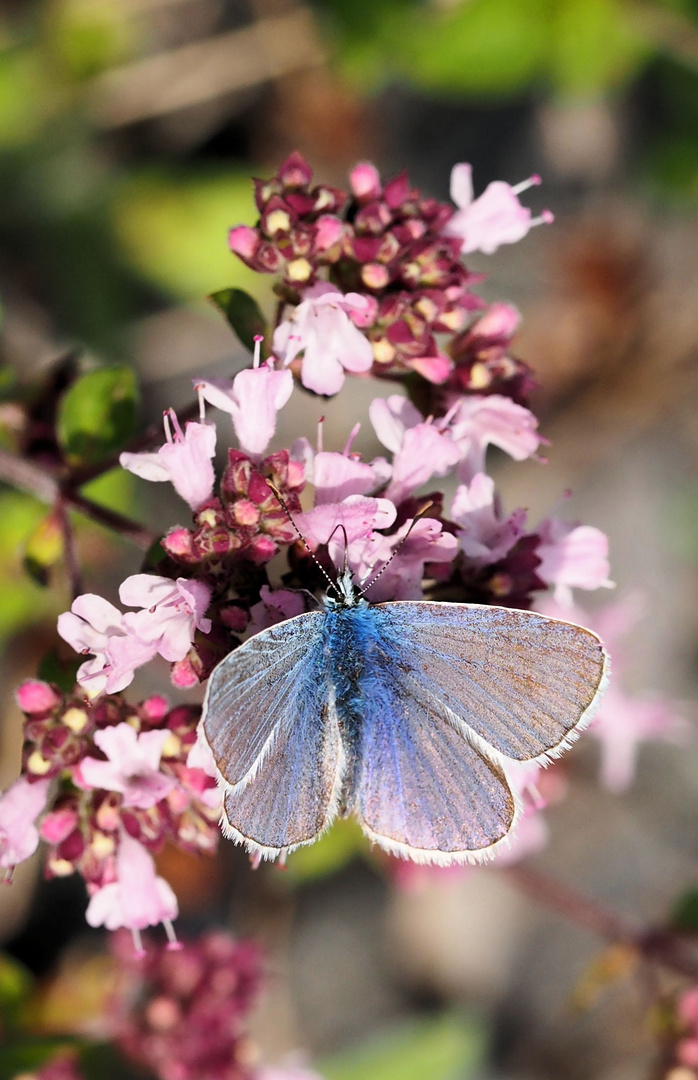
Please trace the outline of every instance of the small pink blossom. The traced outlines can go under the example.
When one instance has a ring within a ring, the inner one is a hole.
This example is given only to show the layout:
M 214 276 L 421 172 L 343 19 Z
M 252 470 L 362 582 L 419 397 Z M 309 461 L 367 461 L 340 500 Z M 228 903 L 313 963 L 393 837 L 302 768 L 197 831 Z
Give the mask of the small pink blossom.
M 449 415 L 449 428 L 460 451 L 459 478 L 467 483 L 478 473 L 485 472 L 485 460 L 487 447 L 491 444 L 497 446 L 515 460 L 520 461 L 536 455 L 538 449 L 545 441 L 537 432 L 538 420 L 531 411 L 502 395 L 492 394 L 485 396 L 471 396 L 460 399 Z
M 288 367 L 302 350 L 301 380 L 304 386 L 318 394 L 335 395 L 343 385 L 346 371 L 358 373 L 369 371 L 373 363 L 373 349 L 370 342 L 356 325 L 369 325 L 375 317 L 376 303 L 373 298 L 356 293 L 343 294 L 333 286 L 319 281 L 304 292 L 302 301 L 295 309 L 290 318 L 282 322 L 274 333 L 273 344 L 274 350 Z
M 301 437 L 294 442 L 291 453 L 293 458 L 303 463 L 306 480 L 314 485 L 314 506 L 340 502 L 352 494 L 366 495 L 384 485 L 390 478 L 391 468 L 384 458 L 376 458 L 371 463 L 361 462 L 359 455 L 351 452 L 351 446 L 360 428 L 358 423 L 353 429 L 342 452 L 326 452 L 321 449 L 315 450 L 307 439 Z M 317 441 L 321 447 L 321 433 Z
M 575 606 L 562 606 L 551 597 L 544 597 L 536 606 L 545 615 L 584 625 L 600 635 L 611 658 L 613 673 L 589 731 L 601 744 L 601 779 L 605 787 L 614 792 L 624 792 L 634 781 L 639 745 L 646 741 L 661 741 L 679 744 L 685 741 L 688 734 L 688 725 L 677 702 L 664 698 L 628 694 L 621 683 L 627 662 L 621 640 L 640 616 L 641 608 L 636 597 L 630 596 L 591 615 Z
M 572 587 L 593 590 L 601 587 L 612 588 L 614 583 L 609 580 L 608 538 L 602 531 L 594 527 L 579 525 L 557 519 L 546 519 L 537 530 L 542 540 L 535 551 L 541 561 L 536 573 L 547 584 L 555 586 L 554 597 L 557 603 L 566 606 L 573 605 Z
M 146 480 L 157 482 L 170 481 L 177 492 L 195 512 L 211 498 L 215 477 L 212 462 L 216 445 L 216 429 L 212 424 L 204 423 L 203 402 L 201 408 L 201 422 L 187 422 L 184 433 L 173 410 L 167 410 L 163 419 L 167 442 L 155 453 L 121 453 L 119 460 L 123 468 Z
M 316 252 L 324 252 L 331 248 L 341 240 L 344 233 L 345 227 L 344 222 L 335 215 L 327 214 L 320 217 L 315 224 L 316 233 L 315 231 L 314 247 Z
M 459 536 L 462 549 L 473 565 L 482 567 L 498 562 L 506 556 L 523 533 L 526 519 L 526 510 L 516 509 L 509 518 L 503 519 L 495 492 L 493 479 L 485 473 L 477 473 L 469 485 L 460 485 L 456 491 L 451 507 L 450 518 L 459 525 Z
M 57 623 L 58 634 L 79 653 L 92 654 L 93 658 L 82 664 L 77 673 L 77 680 L 93 697 L 102 692 L 115 693 L 125 688 L 132 680 L 136 668 L 148 662 L 156 655 L 157 649 L 154 645 L 132 636 L 124 626 L 122 613 L 106 600 L 95 594 L 83 594 L 74 600 L 70 611 L 59 615 Z
M 444 531 L 440 521 L 426 517 L 416 521 L 408 520 L 394 533 L 388 536 L 372 534 L 349 544 L 348 563 L 357 581 L 363 583 L 372 603 L 394 600 L 421 599 L 426 563 L 450 563 L 456 555 L 458 543 L 456 537 Z M 380 573 L 390 559 L 390 564 L 385 571 Z
M 472 166 L 462 163 L 454 166 L 451 176 L 451 196 L 458 209 L 448 222 L 444 230 L 444 235 L 462 240 L 462 253 L 467 254 L 478 250 L 488 254 L 494 253 L 501 244 L 517 242 L 524 237 L 533 226 L 554 221 L 552 213 L 546 209 L 538 218 L 533 218 L 529 209 L 521 205 L 518 196 L 530 187 L 540 184 L 540 178 L 535 176 L 513 187 L 503 181 L 496 181 L 489 184 L 481 196 L 475 199 L 472 182 Z
M 485 313 L 470 327 L 468 333 L 474 337 L 483 339 L 509 341 L 513 336 L 517 329 L 521 319 L 520 313 L 513 305 L 501 302 L 492 303 Z
M 187 760 L 187 768 L 200 770 L 207 776 L 211 778 L 216 778 L 217 772 L 214 758 L 208 742 L 203 734 L 203 730 L 199 727 L 197 730 L 197 738 L 188 755 Z
M 379 172 L 371 162 L 363 162 L 358 164 L 351 170 L 349 179 L 352 192 L 357 199 L 362 202 L 376 200 L 382 193 L 382 187 Z
M 48 683 L 33 679 L 28 679 L 20 684 L 15 693 L 16 700 L 21 711 L 28 715 L 48 712 L 56 708 L 61 703 L 61 698 Z
M 320 505 L 297 516 L 298 527 L 311 548 L 329 543 L 329 555 L 336 566 L 341 566 L 344 559 L 344 534 L 346 534 L 350 552 L 357 541 L 369 539 L 375 531 L 388 528 L 395 522 L 396 508 L 392 502 L 383 498 L 374 498 L 358 495 L 352 495 L 340 502 Z
M 39 830 L 41 838 L 51 844 L 61 844 L 78 826 L 79 818 L 77 810 L 73 808 L 67 807 L 62 809 L 52 810 L 43 817 Z
M 240 448 L 254 459 L 262 457 L 275 432 L 277 412 L 286 405 L 293 391 L 293 377 L 290 371 L 275 370 L 273 358 L 262 364 L 259 359 L 261 338 L 256 343 L 253 367 L 239 372 L 232 381 L 220 379 L 194 380 L 194 385 L 209 403 L 231 415 Z
M 254 256 L 258 246 L 259 240 L 257 230 L 249 226 L 243 225 L 239 225 L 229 230 L 228 238 L 231 251 L 245 260 L 251 260 Z
M 73 776 L 78 786 L 120 792 L 123 796 L 123 804 L 141 809 L 149 809 L 165 798 L 176 785 L 174 778 L 161 772 L 159 767 L 163 746 L 171 735 L 168 729 L 151 730 L 139 734 L 126 722 L 94 732 L 94 742 L 108 758 L 105 762 L 92 757 L 84 757 Z
M 444 477 L 460 460 L 460 451 L 447 427 L 442 429 L 438 421 L 425 421 L 421 414 L 409 400 L 399 395 L 391 395 L 388 399 L 378 398 L 373 400 L 369 408 L 370 419 L 380 441 L 393 452 L 392 479 L 385 495 L 397 503 L 435 476 Z
M 260 592 L 261 600 L 250 608 L 250 617 L 249 628 L 251 634 L 256 634 L 271 626 L 303 613 L 306 609 L 306 595 L 299 590 L 279 589 L 272 590 L 269 586 L 262 586 Z
M 45 810 L 50 782 L 47 778 L 31 783 L 24 777 L 20 777 L 0 797 L 0 867 L 10 871 L 19 863 L 29 858 L 36 850 L 39 840 L 39 833 L 34 825 L 35 819 Z
M 124 615 L 123 624 L 127 631 L 140 640 L 153 646 L 158 653 L 170 662 L 182 660 L 188 653 L 197 629 L 204 633 L 210 633 L 212 622 L 204 614 L 210 601 L 211 588 L 203 582 L 185 578 L 172 579 L 149 574 L 139 574 L 128 577 L 122 584 L 119 591 L 121 602 L 129 606 L 140 606 L 142 610 Z
M 92 896 L 86 912 L 86 919 L 89 925 L 95 927 L 103 925 L 110 931 L 124 927 L 132 931 L 138 952 L 142 954 L 139 931 L 146 927 L 163 923 L 173 944 L 175 940 L 172 922 L 178 915 L 177 900 L 169 884 L 162 878 L 156 875 L 154 860 L 145 847 L 122 830 L 116 861 L 117 880 L 101 887 Z

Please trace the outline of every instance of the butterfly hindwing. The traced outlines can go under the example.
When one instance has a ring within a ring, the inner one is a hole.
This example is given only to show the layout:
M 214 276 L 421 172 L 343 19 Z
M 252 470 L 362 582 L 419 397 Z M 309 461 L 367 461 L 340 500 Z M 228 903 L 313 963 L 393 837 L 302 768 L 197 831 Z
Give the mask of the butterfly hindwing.
M 607 657 L 597 636 L 584 628 L 532 612 L 488 606 L 406 601 L 380 605 L 374 608 L 379 625 L 390 640 L 400 644 L 405 659 L 415 668 L 417 681 L 428 695 L 441 700 L 496 752 L 514 760 L 530 760 L 560 753 L 592 717 L 606 679 Z
M 252 638 L 220 663 L 211 677 L 204 708 L 204 728 L 224 789 L 224 830 L 251 849 L 269 857 L 315 839 L 335 816 L 339 785 L 340 739 L 333 705 L 323 641 L 324 612 L 310 612 L 271 628 Z
M 371 679 L 364 697 L 364 718 L 351 807 L 367 835 L 384 849 L 417 861 L 443 863 L 475 861 L 493 854 L 494 848 L 509 833 L 515 818 L 515 803 L 502 769 L 469 743 L 440 703 L 430 699 L 404 669 L 396 673 L 391 664 L 380 680 Z

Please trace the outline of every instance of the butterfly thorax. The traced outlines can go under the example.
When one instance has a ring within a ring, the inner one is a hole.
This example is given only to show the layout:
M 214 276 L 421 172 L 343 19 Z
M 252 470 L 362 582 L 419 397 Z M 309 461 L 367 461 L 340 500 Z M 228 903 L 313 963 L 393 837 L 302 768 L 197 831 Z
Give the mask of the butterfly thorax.
M 356 787 L 357 769 L 361 760 L 367 718 L 386 712 L 382 699 L 386 678 L 386 664 L 390 664 L 390 643 L 382 633 L 377 609 L 361 598 L 352 606 L 328 605 L 324 633 L 330 680 L 333 690 L 333 703 L 339 726 L 344 752 L 344 783 L 340 803 L 340 812 L 345 813 L 351 809 L 351 799 Z

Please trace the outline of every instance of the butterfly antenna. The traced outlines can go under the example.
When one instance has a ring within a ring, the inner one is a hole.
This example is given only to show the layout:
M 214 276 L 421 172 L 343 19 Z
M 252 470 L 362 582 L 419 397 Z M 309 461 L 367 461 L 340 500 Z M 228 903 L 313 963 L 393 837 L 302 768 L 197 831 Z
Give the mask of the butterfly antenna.
M 312 559 L 321 572 L 331 588 L 341 599 L 341 595 L 336 584 L 331 578 L 316 556 L 296 524 L 286 503 L 282 495 L 272 482 L 265 478 L 266 482 L 287 516 L 289 521 L 297 535 L 305 547 Z
M 338 523 L 332 531 L 326 543 L 328 546 L 337 530 L 343 532 L 344 544 L 343 575 L 348 573 L 348 538 L 346 529 L 343 523 Z
M 368 584 L 359 586 L 359 591 L 363 597 L 366 591 L 373 586 L 388 568 L 407 540 L 412 530 L 416 524 L 434 505 L 433 501 L 429 501 L 416 513 L 405 535 L 400 541 L 388 560 L 382 568 Z

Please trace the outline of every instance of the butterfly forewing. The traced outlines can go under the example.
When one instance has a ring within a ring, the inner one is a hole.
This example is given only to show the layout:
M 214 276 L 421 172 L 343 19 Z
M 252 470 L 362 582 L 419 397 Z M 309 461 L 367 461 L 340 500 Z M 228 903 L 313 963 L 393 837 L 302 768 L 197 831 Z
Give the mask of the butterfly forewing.
M 270 743 L 279 727 L 294 728 L 297 716 L 304 712 L 309 689 L 316 705 L 322 706 L 328 695 L 328 674 L 323 651 L 324 613 L 316 610 L 277 625 L 251 638 L 222 661 L 211 675 L 204 705 L 203 730 L 222 778 L 229 787 L 239 784 L 256 771 L 270 748 Z
M 496 752 L 516 760 L 530 760 L 561 751 L 592 716 L 606 677 L 607 658 L 599 639 L 587 629 L 531 612 L 486 606 L 404 601 L 380 605 L 374 609 L 381 631 L 400 648 L 405 662 L 415 669 L 415 677 L 431 700 L 441 701 Z
M 229 835 L 270 857 L 316 838 L 335 816 L 339 791 L 340 737 L 333 706 L 323 635 L 325 614 L 312 611 L 259 633 L 220 663 L 211 677 L 204 707 L 203 727 L 224 786 L 223 828 Z

